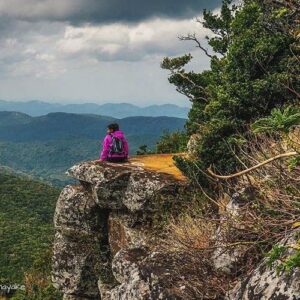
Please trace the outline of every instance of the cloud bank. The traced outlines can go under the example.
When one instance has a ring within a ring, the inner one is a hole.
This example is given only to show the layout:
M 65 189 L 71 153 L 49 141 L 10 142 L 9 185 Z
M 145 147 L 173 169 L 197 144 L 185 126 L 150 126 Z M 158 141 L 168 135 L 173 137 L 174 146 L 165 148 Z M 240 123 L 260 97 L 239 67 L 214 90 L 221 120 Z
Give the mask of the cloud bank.
M 181 96 L 177 94 L 167 81 L 167 73 L 159 68 L 160 62 L 164 56 L 175 56 L 190 52 L 196 56 L 200 53 L 193 43 L 179 41 L 177 37 L 189 33 L 196 33 L 205 44 L 205 36 L 209 33 L 193 20 L 200 15 L 203 8 L 216 8 L 220 1 L 176 1 L 108 0 L 0 0 L 0 98 L 5 99 L 26 100 L 33 99 L 83 102 L 92 100 L 96 102 L 117 101 L 127 101 L 135 103 L 143 101 L 147 104 L 161 101 L 168 102 L 185 103 Z M 200 54 L 197 67 L 201 69 L 208 67 L 208 59 Z
M 199 13 L 203 8 L 214 9 L 220 4 L 220 1 L 212 0 L 208 1 L 204 0 L 148 0 L 58 0 L 0 0 L 0 16 L 32 21 L 42 20 L 57 21 L 67 21 L 75 23 L 82 22 L 104 23 L 113 22 L 137 22 L 152 17 L 175 18 L 190 18 L 195 16 L 195 12 Z

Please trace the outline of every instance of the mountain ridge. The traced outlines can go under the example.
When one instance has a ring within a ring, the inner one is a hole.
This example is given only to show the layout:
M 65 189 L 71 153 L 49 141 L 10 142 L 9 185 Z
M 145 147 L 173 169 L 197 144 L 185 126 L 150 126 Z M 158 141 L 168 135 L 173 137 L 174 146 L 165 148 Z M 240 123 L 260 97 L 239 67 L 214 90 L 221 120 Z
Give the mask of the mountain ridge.
M 95 139 L 102 139 L 106 133 L 106 127 L 109 123 L 118 122 L 122 130 L 129 136 L 142 134 L 159 135 L 165 130 L 174 130 L 183 129 L 186 120 L 182 118 L 170 117 L 163 116 L 159 117 L 150 117 L 138 116 L 122 118 L 121 119 L 93 114 L 80 114 L 59 112 L 51 113 L 46 115 L 33 117 L 20 112 L 0 112 L 0 140 L 17 142 L 45 140 L 74 137 L 83 137 Z M 5 118 L 1 118 L 4 114 Z
M 53 184 L 58 185 L 65 184 L 69 179 L 64 175 L 66 170 L 76 162 L 91 159 L 98 159 L 101 148 L 101 143 L 106 133 L 108 123 L 118 122 L 121 128 L 124 132 L 129 142 L 130 155 L 135 154 L 140 146 L 146 144 L 151 149 L 155 148 L 156 143 L 165 130 L 172 132 L 178 130 L 183 130 L 186 121 L 185 119 L 170 117 L 129 117 L 120 119 L 92 114 L 56 113 L 50 113 L 43 116 L 33 117 L 22 113 L 14 112 L 0 112 L 0 165 L 6 166 L 25 173 L 40 180 L 45 180 Z
M 16 111 L 25 113 L 31 116 L 39 116 L 54 112 L 77 113 L 92 113 L 94 114 L 111 116 L 117 118 L 121 118 L 133 116 L 151 116 L 155 117 L 160 116 L 167 116 L 172 117 L 187 118 L 189 110 L 189 108 L 171 104 L 151 105 L 143 107 L 128 103 L 109 103 L 99 104 L 95 103 L 69 104 L 51 103 L 35 100 L 25 102 L 17 101 L 10 101 L 0 100 L 0 111 Z

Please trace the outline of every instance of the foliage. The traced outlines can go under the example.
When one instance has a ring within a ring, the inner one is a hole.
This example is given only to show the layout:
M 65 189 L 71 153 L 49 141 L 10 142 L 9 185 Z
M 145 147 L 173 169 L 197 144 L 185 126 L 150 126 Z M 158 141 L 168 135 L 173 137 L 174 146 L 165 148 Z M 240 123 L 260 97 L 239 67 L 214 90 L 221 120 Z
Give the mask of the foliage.
M 298 251 L 292 255 L 288 256 L 286 260 L 285 260 L 283 264 L 279 265 L 280 270 L 283 270 L 289 272 L 295 268 L 300 268 L 300 252 L 298 248 Z
M 216 53 L 219 53 L 224 55 L 227 51 L 230 44 L 230 36 L 232 31 L 231 24 L 234 18 L 233 13 L 237 8 L 236 4 L 229 7 L 232 1 L 228 0 L 224 0 L 222 5 L 221 10 L 220 16 L 215 15 L 211 12 L 206 10 L 205 9 L 203 13 L 204 17 L 204 21 L 203 23 L 204 27 L 210 29 L 214 34 L 214 36 L 210 38 L 207 37 L 208 43 Z
M 300 184 L 299 180 L 300 172 L 299 165 L 289 172 L 288 167 L 288 161 L 282 160 L 265 165 L 246 176 L 242 176 L 230 181 L 219 181 L 212 183 L 207 189 L 203 182 L 198 181 L 199 191 L 193 186 L 193 194 L 200 199 L 194 206 L 190 205 L 188 210 L 181 210 L 181 217 L 174 217 L 174 222 L 170 223 L 170 231 L 166 240 L 167 247 L 174 247 L 176 251 L 183 251 L 188 258 L 185 264 L 188 269 L 193 270 L 193 265 L 187 265 L 191 256 L 198 269 L 205 271 L 205 259 L 208 252 L 218 249 L 217 253 L 225 253 L 226 256 L 237 255 L 231 269 L 231 276 L 222 279 L 222 275 L 208 272 L 207 276 L 213 276 L 216 281 L 210 280 L 198 273 L 198 281 L 192 283 L 194 287 L 201 287 L 200 292 L 215 290 L 215 298 L 223 298 L 222 291 L 226 290 L 239 279 L 250 275 L 267 253 L 267 265 L 274 267 L 277 272 L 293 270 L 300 267 L 299 262 L 300 253 L 299 234 L 298 230 L 300 210 L 299 194 Z M 258 162 L 282 153 L 286 150 L 286 145 L 280 143 L 278 136 L 273 137 L 269 134 L 251 136 L 251 141 L 243 146 L 239 158 L 244 165 L 249 167 Z M 198 168 L 197 164 L 189 161 L 190 165 L 187 171 L 193 179 Z M 282 243 L 289 237 L 295 234 L 296 243 Z M 191 197 L 183 198 L 186 203 L 191 204 Z M 184 299 L 196 299 L 197 297 L 187 297 Z M 190 287 L 190 282 L 186 282 L 186 286 Z
M 140 146 L 136 153 L 138 155 L 155 154 L 161 154 L 166 153 L 164 154 L 177 153 L 183 152 L 186 150 L 186 146 L 188 142 L 188 138 L 187 134 L 183 131 L 177 130 L 173 132 L 167 131 L 169 130 L 164 130 L 162 136 L 161 136 L 156 144 L 156 149 L 154 150 L 148 150 L 148 145 L 144 144 Z
M 269 117 L 258 119 L 252 126 L 252 130 L 256 133 L 277 133 L 281 134 L 283 140 L 281 142 L 285 141 L 292 148 L 297 151 L 300 144 L 292 138 L 293 135 L 290 134 L 293 127 L 300 124 L 300 111 L 298 107 L 287 106 L 284 110 L 277 109 L 273 109 Z M 286 246 L 278 246 L 274 245 L 271 250 L 268 254 L 268 259 L 267 263 L 270 267 L 276 260 L 280 260 L 280 262 L 276 267 L 278 273 L 282 271 L 290 271 L 296 267 L 300 267 L 300 239 L 298 243 L 294 249 L 294 253 L 287 255 L 286 254 L 288 247 Z M 300 156 L 298 155 L 288 162 L 288 170 L 291 172 L 296 171 L 300 161 Z M 296 222 L 293 227 L 297 227 L 298 222 Z M 285 259 L 282 258 L 286 256 Z M 296 137 L 299 139 L 299 136 Z
M 267 132 L 271 132 L 273 133 L 278 132 L 282 132 L 286 134 L 289 133 L 290 128 L 295 125 L 300 125 L 300 110 L 295 107 L 289 106 L 282 111 L 277 108 L 272 109 L 270 117 L 262 118 L 252 124 L 252 129 L 254 133 Z
M 200 287 L 199 292 L 215 291 L 214 298 L 223 298 L 225 291 L 241 277 L 249 275 L 262 259 L 265 253 L 269 251 L 269 264 L 284 258 L 280 265 L 285 271 L 299 266 L 299 249 L 286 256 L 285 247 L 277 246 L 289 235 L 295 233 L 292 224 L 299 222 L 299 179 L 300 169 L 297 161 L 277 160 L 256 169 L 247 175 L 224 181 L 209 176 L 206 170 L 212 164 L 219 173 L 231 173 L 240 168 L 248 168 L 260 162 L 294 148 L 295 144 L 292 140 L 291 133 L 299 138 L 299 130 L 291 132 L 293 125 L 299 124 L 299 98 L 300 78 L 299 57 L 300 52 L 297 12 L 297 1 L 271 1 L 246 0 L 238 7 L 232 5 L 233 1 L 224 0 L 219 16 L 204 10 L 204 21 L 197 20 L 213 32 L 207 39 L 210 48 L 206 49 L 193 33 L 179 39 L 184 40 L 192 40 L 210 59 L 210 69 L 200 72 L 188 71 L 188 65 L 194 58 L 189 54 L 174 58 L 164 58 L 161 67 L 170 71 L 169 82 L 175 85 L 178 92 L 184 95 L 193 103 L 186 126 L 188 136 L 192 137 L 197 136 L 190 158 L 175 157 L 177 166 L 188 176 L 199 190 L 193 192 L 205 197 L 207 204 L 205 208 L 201 207 L 205 201 L 200 204 L 202 214 L 196 215 L 192 207 L 185 218 L 177 218 L 171 226 L 166 241 L 168 247 L 174 246 L 174 252 L 183 252 L 186 256 L 186 269 L 192 270 L 195 264 L 202 272 L 192 284 L 193 291 Z M 229 256 L 237 254 L 229 276 L 224 278 L 219 274 L 211 275 L 215 281 L 209 278 L 214 270 L 206 271 L 206 256 L 214 249 Z M 256 131 L 257 135 L 249 130 L 251 124 Z M 197 299 L 189 294 L 185 299 Z M 188 281 L 186 291 L 191 285 Z M 197 294 L 199 299 L 206 298 Z
M 282 246 L 274 245 L 270 251 L 266 255 L 268 259 L 267 260 L 267 265 L 270 267 L 272 267 L 273 263 L 281 257 L 287 249 L 286 246 Z
M 62 293 L 55 288 L 52 284 L 51 279 L 51 269 L 52 249 L 50 248 L 37 257 L 34 261 L 32 266 L 24 275 L 24 280 L 25 290 L 19 290 L 13 295 L 12 300 L 58 300 L 62 299 Z
M 291 171 L 293 171 L 296 167 L 300 165 L 300 156 L 296 156 L 298 157 L 295 157 L 289 160 L 288 170 Z
M 297 56 L 299 52 L 299 42 L 291 24 L 295 24 L 296 13 L 288 6 L 283 8 L 276 5 L 272 2 L 253 0 L 244 1 L 243 6 L 239 7 L 232 5 L 230 0 L 224 0 L 220 14 L 216 15 L 210 12 L 204 11 L 204 21 L 197 20 L 206 28 L 211 30 L 212 34 L 208 39 L 208 43 L 216 54 L 211 54 L 201 44 L 194 35 L 188 35 L 184 40 L 192 40 L 210 57 L 211 69 L 198 73 L 184 69 L 193 58 L 190 54 L 174 58 L 164 58 L 161 67 L 170 71 L 169 81 L 176 86 L 177 91 L 188 97 L 192 104 L 192 108 L 189 114 L 189 119 L 186 126 L 188 134 L 198 133 L 201 137 L 198 147 L 198 164 L 201 168 L 200 176 L 207 167 L 213 164 L 220 173 L 234 172 L 240 165 L 235 153 L 238 149 L 236 135 L 247 136 L 248 126 L 257 119 L 268 116 L 273 109 L 288 104 L 292 105 L 299 101 L 299 95 L 296 91 L 300 88 L 299 72 Z M 180 167 L 187 162 L 182 161 Z
M 37 281 L 44 281 L 43 287 L 52 290 L 50 283 L 50 261 L 51 253 L 50 249 L 52 242 L 54 232 L 52 222 L 56 200 L 59 194 L 59 190 L 42 183 L 25 178 L 9 175 L 0 174 L 0 200 L 1 204 L 0 213 L 0 222 L 1 228 L 0 235 L 1 245 L 0 262 L 1 266 L 0 273 L 1 283 L 6 284 L 26 284 L 26 278 L 34 275 Z M 37 294 L 33 293 L 32 298 L 24 297 L 15 299 L 47 299 L 46 297 L 34 298 Z M 38 282 L 36 289 L 41 292 Z M 60 299 L 58 298 L 48 298 L 49 299 Z
M 268 259 L 267 264 L 270 268 L 275 262 L 279 262 L 276 266 L 276 270 L 278 274 L 284 271 L 289 272 L 295 268 L 299 268 L 300 266 L 300 240 L 299 240 L 296 246 L 283 246 L 274 245 L 270 251 L 267 255 Z M 291 255 L 286 255 L 287 251 L 288 251 L 289 247 L 293 247 L 294 251 Z
M 136 152 L 137 155 L 145 155 L 153 153 L 151 150 L 148 150 L 148 146 L 145 144 L 143 146 L 142 144 Z
M 188 138 L 186 133 L 182 131 L 178 131 L 172 132 L 164 131 L 163 135 L 160 138 L 156 145 L 156 152 L 159 153 L 178 153 L 183 152 L 186 150 L 186 146 L 188 141 Z

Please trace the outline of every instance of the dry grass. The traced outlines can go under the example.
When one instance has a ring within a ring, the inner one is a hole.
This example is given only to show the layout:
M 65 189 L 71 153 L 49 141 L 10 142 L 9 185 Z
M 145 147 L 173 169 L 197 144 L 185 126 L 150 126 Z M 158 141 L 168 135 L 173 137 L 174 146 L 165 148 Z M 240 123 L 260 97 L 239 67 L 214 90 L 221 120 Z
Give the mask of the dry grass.
M 262 167 L 253 172 L 235 179 L 225 181 L 220 179 L 210 191 L 202 188 L 194 193 L 201 199 L 196 203 L 191 203 L 181 215 L 171 218 L 166 238 L 164 242 L 166 250 L 177 254 L 179 263 L 174 272 L 178 277 L 183 276 L 181 284 L 186 288 L 176 292 L 185 299 L 222 299 L 226 290 L 230 289 L 239 277 L 250 272 L 271 248 L 275 244 L 288 235 L 293 229 L 293 224 L 300 220 L 300 167 L 289 170 L 289 160 L 278 160 Z M 239 158 L 246 168 L 256 164 L 275 155 L 289 150 L 287 145 L 279 142 L 278 139 L 267 136 L 261 136 L 253 139 L 246 149 L 241 149 L 242 154 Z M 229 252 L 239 248 L 239 256 L 233 271 L 229 276 L 215 269 L 212 263 L 212 255 L 217 248 L 223 252 Z M 238 210 L 229 209 L 228 204 L 233 193 L 238 201 Z M 202 205 L 199 211 L 199 203 L 205 202 L 204 197 L 208 204 Z M 215 233 L 218 227 L 218 234 Z
M 27 295 L 34 295 L 35 292 L 34 287 L 38 286 L 38 287 L 42 288 L 46 288 L 49 284 L 49 278 L 46 277 L 44 273 L 40 273 L 36 272 L 38 273 L 25 273 L 24 279 L 24 283 Z
M 169 230 L 169 238 L 172 242 L 169 246 L 169 250 L 176 250 L 174 251 L 190 249 L 197 250 L 209 249 L 211 245 L 211 237 L 214 233 L 216 229 L 214 222 L 208 222 L 201 218 L 196 218 L 196 219 L 188 214 L 185 214 L 180 216 L 177 220 L 173 218 L 170 222 L 168 230 Z
M 225 287 L 228 283 L 227 275 L 221 273 L 214 269 L 212 262 L 210 258 L 214 249 L 213 239 L 216 229 L 216 224 L 214 220 L 210 221 L 206 220 L 203 216 L 202 210 L 205 210 L 206 202 L 198 190 L 199 194 L 195 191 L 196 199 L 186 199 L 190 201 L 181 214 L 170 218 L 164 237 L 159 246 L 160 250 L 163 249 L 165 253 L 172 257 L 173 261 L 172 270 L 170 280 L 170 289 L 173 295 L 175 295 L 180 299 L 222 299 L 225 292 Z
M 174 164 L 174 159 L 173 161 L 174 154 L 155 154 L 151 155 L 146 155 L 134 156 L 129 159 L 132 164 L 139 165 L 147 169 L 157 171 L 157 172 L 169 174 L 175 177 L 176 179 L 181 180 L 186 180 L 186 178 L 181 172 Z M 176 154 L 177 156 L 181 155 L 185 155 L 183 154 Z
M 235 247 L 238 245 L 248 244 L 240 260 L 248 261 L 243 266 L 243 272 L 249 272 L 270 248 L 288 235 L 293 231 L 293 224 L 300 220 L 300 167 L 298 166 L 290 171 L 288 159 L 273 161 L 273 162 L 262 167 L 247 175 L 242 176 L 237 179 L 219 182 L 219 189 L 222 195 L 227 194 L 232 195 L 237 192 L 241 193 L 239 194 L 240 203 L 237 214 L 233 215 L 226 210 L 221 214 L 223 226 L 227 229 L 222 232 L 222 242 L 225 247 Z M 241 149 L 242 154 L 239 158 L 246 167 L 250 167 L 271 157 L 290 150 L 288 144 L 279 142 L 278 137 L 273 137 L 262 135 L 253 138 L 246 149 Z

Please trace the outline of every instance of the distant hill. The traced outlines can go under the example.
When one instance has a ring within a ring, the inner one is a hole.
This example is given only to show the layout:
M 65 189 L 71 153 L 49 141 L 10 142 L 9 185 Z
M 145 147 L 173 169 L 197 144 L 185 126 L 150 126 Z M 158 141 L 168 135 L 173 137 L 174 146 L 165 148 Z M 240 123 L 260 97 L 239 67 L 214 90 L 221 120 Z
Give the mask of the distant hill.
M 32 176 L 31 176 L 28 174 L 18 170 L 14 170 L 13 168 L 5 166 L 1 166 L 0 164 L 0 173 L 1 175 L 5 175 L 18 176 L 20 178 L 28 179 L 29 180 L 33 180 Z
M 31 116 L 39 116 L 54 112 L 59 112 L 83 114 L 94 114 L 110 116 L 117 118 L 122 118 L 134 116 L 151 116 L 155 117 L 160 116 L 165 116 L 183 118 L 187 118 L 189 107 L 181 107 L 172 104 L 154 105 L 142 107 L 126 103 L 110 103 L 99 105 L 94 103 L 74 104 L 67 104 L 49 103 L 40 101 L 18 102 L 6 101 L 0 100 L 0 111 L 15 111 L 22 112 Z
M 62 185 L 69 181 L 63 173 L 76 162 L 80 161 L 98 158 L 102 140 L 105 136 L 107 123 L 118 122 L 125 133 L 130 145 L 130 153 L 134 155 L 139 146 L 146 143 L 152 149 L 164 130 L 173 131 L 184 128 L 185 119 L 169 117 L 131 117 L 120 119 L 102 116 L 86 114 L 51 113 L 45 116 L 33 117 L 25 114 L 13 112 L 0 112 L 0 165 L 9 167 L 15 170 L 26 173 L 36 178 L 50 182 L 56 185 Z
M 3 111 L 5 112 L 0 112 L 0 126 L 5 126 L 18 125 L 25 124 L 30 122 L 32 118 L 29 116 L 23 113 L 17 112 L 13 112 Z

